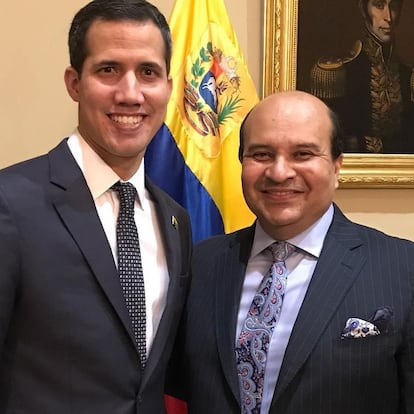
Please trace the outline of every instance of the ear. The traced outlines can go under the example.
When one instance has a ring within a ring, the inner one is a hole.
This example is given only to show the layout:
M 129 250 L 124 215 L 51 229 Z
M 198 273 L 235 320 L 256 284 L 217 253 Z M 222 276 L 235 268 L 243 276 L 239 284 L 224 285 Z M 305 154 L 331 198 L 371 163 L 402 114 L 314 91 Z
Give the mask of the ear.
M 336 178 L 336 183 L 335 188 L 338 188 L 339 184 L 339 180 L 340 170 L 342 166 L 343 160 L 343 154 L 342 154 L 335 160 L 334 161 L 334 171 Z
M 171 76 L 169 74 L 168 77 L 168 84 L 169 92 L 169 96 L 170 98 L 173 88 L 173 80 Z
M 65 71 L 64 75 L 64 79 L 67 91 L 70 96 L 75 102 L 79 102 L 79 84 L 80 80 L 77 71 L 71 66 L 69 66 Z

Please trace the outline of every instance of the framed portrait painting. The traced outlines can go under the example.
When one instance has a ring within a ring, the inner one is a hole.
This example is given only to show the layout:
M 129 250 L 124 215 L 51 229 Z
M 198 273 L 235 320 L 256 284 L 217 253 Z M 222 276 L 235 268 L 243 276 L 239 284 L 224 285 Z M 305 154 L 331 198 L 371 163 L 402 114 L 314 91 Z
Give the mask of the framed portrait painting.
M 364 53 L 369 49 L 366 45 L 363 31 L 366 27 L 361 4 L 375 4 L 383 0 L 367 1 L 352 0 L 344 2 L 338 2 L 330 0 L 265 0 L 264 13 L 264 49 L 263 96 L 278 91 L 297 89 L 304 90 L 320 97 L 332 97 L 335 102 L 343 102 L 337 96 L 341 97 L 345 90 L 343 85 L 352 86 L 359 92 L 363 88 L 356 82 L 349 79 L 350 67 L 357 66 L 358 73 L 362 72 L 360 62 Z M 414 151 L 409 150 L 388 152 L 381 146 L 379 151 L 363 151 L 353 150 L 348 152 L 345 145 L 344 162 L 340 177 L 341 188 L 414 188 Z M 394 70 L 396 79 L 401 81 L 401 85 L 386 93 L 378 94 L 379 99 L 387 99 L 393 101 L 394 92 L 397 109 L 402 113 L 409 113 L 401 103 L 405 98 L 414 109 L 414 73 L 411 68 L 414 64 L 414 49 L 411 45 L 414 40 L 414 29 L 412 29 L 412 20 L 414 16 L 414 3 L 409 0 L 384 0 L 384 3 L 398 3 L 398 25 L 393 36 L 393 53 L 400 58 L 409 69 L 406 89 L 402 69 L 395 63 Z M 368 74 L 370 93 L 370 102 L 372 102 L 372 88 L 382 84 L 381 72 L 371 66 Z M 404 121 L 395 124 L 395 130 L 403 131 L 401 142 L 414 142 L 414 136 L 409 129 L 403 130 Z M 380 123 L 381 131 L 393 128 L 396 117 L 390 111 L 389 119 L 392 123 Z M 364 143 L 376 145 L 376 141 L 372 141 L 363 134 Z M 381 111 L 385 106 L 374 102 L 376 110 Z M 356 106 L 365 100 L 353 97 Z M 358 114 L 349 118 L 357 123 Z M 387 36 L 389 31 L 384 31 L 377 36 Z M 414 115 L 406 118 L 414 124 Z M 379 73 L 380 82 L 374 77 Z M 315 68 L 323 72 L 315 74 Z M 392 80 L 386 78 L 391 86 Z M 320 84 L 325 88 L 320 91 Z

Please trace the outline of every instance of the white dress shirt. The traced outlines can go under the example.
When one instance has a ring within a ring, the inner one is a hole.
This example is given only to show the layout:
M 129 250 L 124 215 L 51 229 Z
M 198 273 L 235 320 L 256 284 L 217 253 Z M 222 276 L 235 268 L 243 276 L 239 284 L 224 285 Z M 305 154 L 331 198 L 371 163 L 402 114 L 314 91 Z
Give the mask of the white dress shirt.
M 325 237 L 333 218 L 333 206 L 331 205 L 327 211 L 320 219 L 304 232 L 287 241 L 300 249 L 293 253 L 285 262 L 288 273 L 287 278 L 287 286 L 285 292 L 280 316 L 277 324 L 274 329 L 268 351 L 268 357 L 265 372 L 261 410 L 261 414 L 268 414 L 283 359 L 292 330 L 304 298 L 322 248 Z M 242 327 L 255 294 L 263 278 L 267 273 L 272 263 L 272 257 L 263 251 L 275 241 L 269 235 L 268 237 L 257 220 L 251 254 L 248 263 L 239 308 L 236 341 L 236 347 Z
M 136 187 L 138 198 L 135 203 L 135 219 L 139 235 L 141 256 L 144 278 L 147 322 L 146 329 L 147 355 L 148 354 L 165 307 L 169 278 L 164 249 L 154 205 L 145 187 L 144 161 L 129 181 Z M 121 180 L 118 176 L 98 155 L 86 142 L 80 135 L 79 131 L 75 130 L 68 140 L 68 145 L 85 178 L 87 184 L 90 190 L 101 222 L 113 255 L 115 263 L 117 265 L 116 231 L 116 226 L 119 208 L 119 201 L 117 193 L 110 189 L 112 185 Z

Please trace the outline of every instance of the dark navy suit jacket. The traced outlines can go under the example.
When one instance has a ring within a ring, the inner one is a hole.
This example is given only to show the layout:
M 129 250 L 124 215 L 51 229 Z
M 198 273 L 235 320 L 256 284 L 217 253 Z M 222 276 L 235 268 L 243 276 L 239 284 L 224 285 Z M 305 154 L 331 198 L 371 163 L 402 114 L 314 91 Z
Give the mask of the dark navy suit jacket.
M 144 372 L 140 367 L 139 357 L 113 257 L 89 190 L 82 174 L 64 140 L 48 154 L 7 168 L 0 172 L 0 413 L 5 414 L 152 414 L 165 413 L 163 401 L 165 370 L 188 288 L 191 247 L 191 231 L 187 213 L 167 195 L 147 180 L 146 186 L 154 201 L 165 248 L 169 277 L 169 285 L 166 305 Z

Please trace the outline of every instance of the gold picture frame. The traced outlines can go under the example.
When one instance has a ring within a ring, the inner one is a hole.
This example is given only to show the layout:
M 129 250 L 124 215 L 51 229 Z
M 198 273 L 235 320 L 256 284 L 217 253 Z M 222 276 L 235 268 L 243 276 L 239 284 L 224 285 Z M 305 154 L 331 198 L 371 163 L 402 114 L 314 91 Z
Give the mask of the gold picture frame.
M 265 0 L 264 7 L 264 53 L 263 86 L 262 95 L 266 96 L 276 91 L 296 89 L 297 65 L 297 44 L 298 12 L 299 0 Z M 340 176 L 340 188 L 414 188 L 414 155 L 408 154 L 385 154 L 381 155 L 373 154 L 345 154 Z

